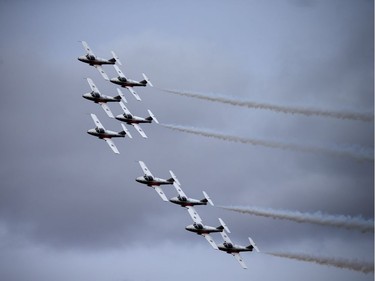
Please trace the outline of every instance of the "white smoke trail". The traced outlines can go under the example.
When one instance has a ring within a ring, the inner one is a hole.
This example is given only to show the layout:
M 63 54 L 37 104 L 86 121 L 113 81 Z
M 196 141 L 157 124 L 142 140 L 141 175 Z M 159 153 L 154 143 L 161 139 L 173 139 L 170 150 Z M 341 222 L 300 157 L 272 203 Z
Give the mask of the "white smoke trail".
M 297 151 L 305 152 L 314 153 L 326 154 L 336 156 L 344 156 L 360 160 L 373 161 L 373 154 L 370 155 L 364 152 L 358 151 L 360 152 L 343 149 L 333 149 L 321 147 L 309 146 L 300 144 L 281 142 L 258 139 L 250 138 L 244 138 L 236 136 L 227 135 L 202 129 L 169 124 L 160 124 L 163 126 L 170 129 L 193 134 L 208 137 L 219 139 L 227 141 L 237 142 L 247 144 L 256 145 L 260 145 L 266 147 Z
M 271 110 L 271 111 L 284 113 L 289 114 L 298 114 L 308 116 L 317 116 L 334 118 L 339 119 L 345 119 L 362 121 L 367 122 L 372 122 L 374 118 L 373 114 L 369 113 L 364 113 L 341 111 L 322 110 L 318 109 L 310 108 L 298 107 L 284 106 L 271 104 L 240 100 L 234 98 L 221 96 L 217 95 L 210 95 L 183 91 L 164 89 L 158 88 L 165 92 L 179 95 L 201 99 L 209 101 L 218 102 L 231 105 L 257 109 Z
M 266 253 L 266 254 L 274 256 L 286 258 L 293 259 L 301 261 L 311 262 L 323 265 L 333 266 L 335 267 L 357 271 L 364 273 L 370 273 L 374 272 L 374 265 L 371 263 L 355 260 L 351 260 L 338 258 L 322 257 L 314 256 L 305 254 L 285 253 Z
M 288 220 L 300 223 L 311 223 L 342 228 L 358 230 L 364 233 L 367 232 L 374 232 L 374 220 L 367 220 L 359 216 L 358 217 L 354 217 L 342 215 L 333 215 L 325 214 L 320 212 L 310 213 L 303 213 L 298 211 L 282 210 L 275 210 L 270 208 L 248 207 L 242 207 L 220 206 L 224 209 L 241 213 L 272 218 L 275 219 Z

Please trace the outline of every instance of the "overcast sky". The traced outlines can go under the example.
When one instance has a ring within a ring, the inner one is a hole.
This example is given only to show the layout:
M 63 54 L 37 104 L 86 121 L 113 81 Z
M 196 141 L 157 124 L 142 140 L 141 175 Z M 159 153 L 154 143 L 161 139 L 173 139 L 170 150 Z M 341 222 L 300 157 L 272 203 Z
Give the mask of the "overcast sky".
M 134 181 L 143 174 L 137 162 L 142 159 L 156 177 L 168 178 L 170 168 L 178 177 L 186 194 L 200 200 L 205 189 L 216 205 L 238 205 L 364 217 L 369 220 L 374 218 L 374 161 L 358 161 L 344 157 L 276 149 L 222 141 L 175 131 L 153 123 L 141 125 L 149 138 L 145 140 L 130 126 L 133 139 L 113 139 L 121 154 L 115 155 L 104 142 L 85 133 L 94 126 L 89 113 L 95 113 L 107 129 L 121 131 L 118 120 L 111 120 L 99 106 L 81 97 L 90 90 L 85 77 L 92 78 L 103 95 L 116 95 L 116 86 L 104 80 L 94 68 L 76 59 L 85 53 L 79 40 L 86 40 L 97 56 L 109 58 L 113 49 L 123 62 L 121 69 L 130 78 L 139 80 L 143 71 L 158 88 L 231 96 L 232 98 L 289 106 L 370 113 L 374 110 L 373 79 L 374 1 L 357 0 L 175 1 L 10 1 L 0 1 L 0 74 L 1 84 L 0 123 L 3 130 L 1 141 L 0 232 L 0 277 L 8 281 L 28 280 L 81 281 L 189 280 L 193 278 L 213 280 L 373 280 L 373 275 L 254 253 L 241 254 L 250 269 L 244 271 L 232 256 L 212 249 L 205 239 L 184 230 L 192 221 L 186 210 L 163 200 L 151 189 Z M 204 128 L 231 135 L 334 148 L 349 148 L 354 151 L 373 151 L 374 135 L 373 122 L 366 122 L 294 115 L 233 106 L 174 95 L 155 88 L 146 87 L 137 90 L 143 101 L 137 101 L 126 92 L 129 110 L 137 116 L 146 116 L 149 108 L 162 123 Z M 218 226 L 220 216 L 232 231 L 230 236 L 235 243 L 246 245 L 250 235 L 263 252 L 289 252 L 373 262 L 373 233 L 263 218 L 232 212 L 215 207 L 196 207 L 205 224 Z M 103 66 L 109 77 L 117 76 L 112 66 Z M 175 190 L 169 186 L 163 188 L 168 197 L 176 196 Z M 115 115 L 122 113 L 119 104 L 109 104 Z M 215 242 L 222 243 L 220 235 L 213 235 Z

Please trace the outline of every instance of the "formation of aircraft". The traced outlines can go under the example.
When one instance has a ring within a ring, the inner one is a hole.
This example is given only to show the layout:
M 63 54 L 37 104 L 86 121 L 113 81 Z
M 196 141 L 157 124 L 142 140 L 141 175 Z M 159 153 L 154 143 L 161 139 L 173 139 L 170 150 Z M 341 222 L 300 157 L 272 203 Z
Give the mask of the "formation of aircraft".
M 78 57 L 78 60 L 82 62 L 87 63 L 92 66 L 93 66 L 98 70 L 105 80 L 109 80 L 108 76 L 106 74 L 101 66 L 106 64 L 113 65 L 117 62 L 118 64 L 122 65 L 119 59 L 116 54 L 112 51 L 111 52 L 113 57 L 110 59 L 104 59 L 96 56 L 93 52 L 89 46 L 86 41 L 81 41 L 82 44 L 86 52 L 86 55 Z
M 86 78 L 91 89 L 91 92 L 89 93 L 84 94 L 83 97 L 84 98 L 99 104 L 110 118 L 114 118 L 114 116 L 107 104 L 107 102 L 120 102 L 122 98 L 121 94 L 118 95 L 114 97 L 103 95 L 100 92 L 94 83 L 91 78 Z
M 87 133 L 93 136 L 95 136 L 106 141 L 107 143 L 113 151 L 114 153 L 119 154 L 119 152 L 112 140 L 112 138 L 124 138 L 127 134 L 131 139 L 132 137 L 124 125 L 122 124 L 123 131 L 117 132 L 109 130 L 106 130 L 99 120 L 95 114 L 91 114 L 91 116 L 96 126 L 96 128 L 87 130 Z
M 132 125 L 139 133 L 143 138 L 147 138 L 147 136 L 139 125 L 141 123 L 150 123 L 154 121 L 159 124 L 159 122 L 154 115 L 150 110 L 148 110 L 149 116 L 149 117 L 144 118 L 133 115 L 131 113 L 126 107 L 123 102 L 120 102 L 120 105 L 124 112 L 125 113 L 116 116 L 115 118 L 120 121 L 124 122 L 129 125 Z
M 246 269 L 247 267 L 239 252 L 250 252 L 254 250 L 259 252 L 258 248 L 250 237 L 248 237 L 250 244 L 246 246 L 237 245 L 232 242 L 227 233 L 231 233 L 229 229 L 222 219 L 218 218 L 220 225 L 216 227 L 205 225 L 202 219 L 196 210 L 194 206 L 209 205 L 214 206 L 214 204 L 206 192 L 202 190 L 204 198 L 199 200 L 188 197 L 181 187 L 181 183 L 173 172 L 169 170 L 171 176 L 169 179 L 165 179 L 154 177 L 143 161 L 138 161 L 144 175 L 136 178 L 135 180 L 152 188 L 156 191 L 163 201 L 170 202 L 185 208 L 192 219 L 193 223 L 184 227 L 187 231 L 192 232 L 204 237 L 215 250 L 223 251 L 234 256 L 242 268 Z M 109 96 L 101 94 L 91 78 L 86 79 L 92 91 L 83 95 L 84 98 L 100 105 L 109 117 L 133 126 L 143 138 L 147 138 L 147 136 L 139 125 L 142 123 L 159 123 L 154 114 L 148 109 L 149 117 L 139 117 L 132 114 L 128 109 L 123 102 L 128 103 L 121 89 L 117 88 L 118 96 Z M 96 56 L 85 41 L 81 41 L 86 52 L 86 56 L 81 56 L 77 59 L 95 67 L 100 72 L 104 79 L 125 88 L 134 96 L 136 100 L 141 101 L 141 99 L 133 88 L 137 86 L 145 87 L 147 85 L 153 86 L 150 81 L 144 73 L 142 73 L 144 80 L 140 81 L 136 81 L 126 78 L 116 63 L 121 64 L 116 54 L 112 51 L 113 58 L 106 60 Z M 123 138 L 127 135 L 131 138 L 133 138 L 123 123 L 121 123 L 122 131 L 118 132 L 105 129 L 95 114 L 90 114 L 96 126 L 96 127 L 87 131 L 87 133 L 100 139 L 105 140 L 114 153 L 119 154 L 119 151 L 112 140 L 112 138 Z M 168 200 L 160 185 L 173 185 L 178 195 Z M 105 64 L 113 65 L 119 77 L 109 79 L 101 66 Z M 115 102 L 119 103 L 124 113 L 114 116 L 107 104 L 110 102 Z M 213 233 L 220 233 L 224 241 L 220 244 L 216 244 L 211 235 Z

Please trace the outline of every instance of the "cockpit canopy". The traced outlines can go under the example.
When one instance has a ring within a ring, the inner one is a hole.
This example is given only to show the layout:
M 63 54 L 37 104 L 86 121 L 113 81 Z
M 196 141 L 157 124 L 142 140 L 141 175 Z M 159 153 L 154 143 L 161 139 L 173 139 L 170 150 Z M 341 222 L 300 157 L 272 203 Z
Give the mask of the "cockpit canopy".
M 86 55 L 87 59 L 91 60 L 95 60 L 95 56 L 88 54 Z
M 178 197 L 177 198 L 181 201 L 186 202 L 187 200 L 188 199 L 184 196 L 178 195 Z
M 126 82 L 128 80 L 124 77 L 119 76 L 118 79 L 118 80 L 122 82 Z
M 233 248 L 233 244 L 228 242 L 224 242 L 223 245 L 227 248 Z
M 95 129 L 97 133 L 105 133 L 105 130 L 102 128 L 96 127 Z
M 91 94 L 93 97 L 98 98 L 100 97 L 100 94 L 96 92 L 92 91 Z
M 199 223 L 194 222 L 193 226 L 197 229 L 203 229 L 203 225 Z
M 149 181 L 153 181 L 153 177 L 149 175 L 144 175 L 145 180 Z
M 123 114 L 124 118 L 128 119 L 132 119 L 134 117 L 130 114 L 127 114 L 125 113 Z

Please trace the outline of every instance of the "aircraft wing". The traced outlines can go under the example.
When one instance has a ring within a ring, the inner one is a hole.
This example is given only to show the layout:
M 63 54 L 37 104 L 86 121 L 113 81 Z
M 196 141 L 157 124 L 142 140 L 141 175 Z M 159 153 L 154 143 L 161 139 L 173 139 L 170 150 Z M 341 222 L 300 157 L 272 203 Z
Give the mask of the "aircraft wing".
M 222 237 L 225 242 L 233 244 L 233 243 L 226 233 L 227 232 L 224 231 L 220 232 L 220 233 Z
M 125 114 L 132 115 L 131 113 L 127 108 L 122 101 L 120 102 L 119 103 Z
M 95 57 L 95 55 L 92 51 L 90 47 L 88 46 L 87 42 L 83 41 L 81 41 L 82 44 L 84 48 L 87 53 L 87 54 L 91 55 Z
M 238 253 L 231 253 L 236 259 L 238 261 L 242 268 L 247 269 L 247 267 L 240 254 Z
M 202 234 L 202 235 L 209 243 L 214 249 L 218 250 L 218 248 L 216 244 L 212 238 L 209 234 Z
M 114 117 L 109 107 L 106 103 L 100 102 L 99 103 L 104 110 L 110 118 L 114 118 Z
M 119 76 L 124 78 L 127 79 L 126 77 L 120 69 L 115 63 L 114 66 L 114 67 Z
M 173 183 L 173 185 L 178 193 L 181 197 L 185 197 L 187 198 L 186 194 L 184 193 L 180 186 L 176 181 L 176 179 Z
M 158 186 L 154 186 L 155 191 L 157 192 L 162 199 L 164 201 L 168 201 L 168 200 L 162 189 Z
M 94 65 L 94 66 L 100 73 L 105 80 L 109 80 L 109 78 L 105 72 L 104 71 L 102 67 L 100 66 L 102 65 Z
M 148 170 L 147 166 L 145 165 L 143 161 L 139 161 L 139 163 L 145 175 L 153 177 L 152 173 Z
M 201 218 L 197 212 L 196 212 L 195 208 L 191 206 L 187 206 L 186 208 L 187 208 L 189 214 L 194 222 L 202 224 L 203 223 Z
M 91 78 L 86 78 L 90 87 L 92 91 L 97 93 L 101 94 L 97 87 L 96 86 Z
M 147 136 L 139 125 L 135 123 L 132 123 L 133 127 L 138 131 L 143 138 L 147 138 Z
M 91 116 L 95 124 L 98 128 L 101 128 L 105 130 L 104 126 L 103 126 L 95 114 L 91 114 Z
M 122 91 L 118 88 L 117 87 L 117 91 L 118 93 L 121 97 L 124 102 L 127 103 L 127 101 Z
M 117 148 L 111 139 L 108 138 L 104 138 L 104 139 L 113 151 L 114 153 L 119 154 L 119 152 Z
M 130 91 L 131 94 L 139 101 L 141 101 L 141 99 L 134 89 L 131 87 L 126 86 L 125 88 Z

